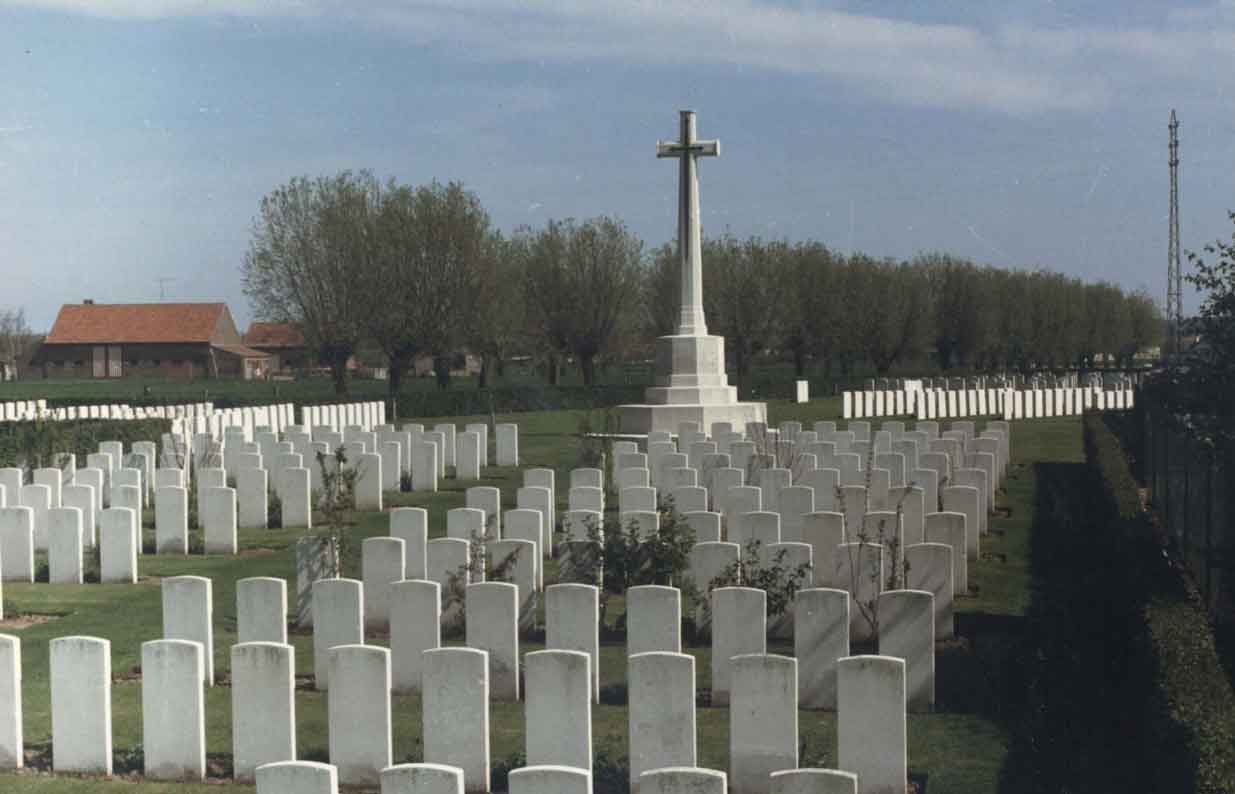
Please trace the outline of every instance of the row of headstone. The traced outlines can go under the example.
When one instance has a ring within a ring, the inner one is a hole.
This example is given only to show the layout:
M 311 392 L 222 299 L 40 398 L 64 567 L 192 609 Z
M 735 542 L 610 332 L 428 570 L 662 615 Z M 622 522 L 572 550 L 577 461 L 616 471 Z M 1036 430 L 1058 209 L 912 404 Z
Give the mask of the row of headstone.
M 827 673 L 811 669 L 808 681 L 828 676 L 838 712 L 839 766 L 869 786 L 903 783 L 905 774 L 905 713 L 933 687 L 933 668 L 920 646 L 930 644 L 930 594 L 907 591 L 880 600 L 888 626 L 879 657 L 837 657 Z M 146 776 L 157 779 L 203 779 L 205 775 L 205 685 L 213 682 L 209 579 L 177 577 L 164 581 L 164 638 L 142 644 L 143 749 Z M 231 648 L 232 724 L 234 776 L 250 780 L 263 765 L 295 760 L 294 648 L 287 643 L 279 612 L 282 580 L 242 580 L 238 593 L 241 642 Z M 771 791 L 771 774 L 798 767 L 797 721 L 803 660 L 758 651 L 735 653 L 721 667 L 728 670 L 721 699 L 731 710 L 729 777 L 740 791 Z M 465 790 L 489 791 L 489 697 L 506 664 L 482 647 L 430 647 L 421 651 L 420 688 L 423 698 L 425 761 L 461 769 Z M 392 761 L 391 707 L 393 649 L 350 643 L 329 649 L 329 756 L 340 783 L 379 783 Z M 563 766 L 591 772 L 591 711 L 595 698 L 594 652 L 568 648 L 550 629 L 547 650 L 524 655 L 526 752 L 528 766 Z M 639 650 L 628 657 L 632 784 L 657 768 L 695 768 L 695 659 L 670 645 L 668 650 Z M 65 637 L 50 644 L 54 770 L 106 774 L 111 772 L 110 643 L 96 637 Z M 0 636 L 0 763 L 21 766 L 20 640 Z M 594 608 L 595 589 L 573 584 L 550 592 L 583 593 Z M 558 606 L 568 626 L 581 603 L 573 599 Z M 714 642 L 714 659 L 729 649 Z M 898 611 L 914 619 L 897 621 Z
M 1134 390 L 1130 388 L 1107 389 L 1097 388 L 1053 388 L 1008 392 L 1004 400 L 1003 417 L 1007 420 L 1079 415 L 1087 411 L 1124 411 L 1134 408 Z
M 209 414 L 213 411 L 212 403 L 198 403 L 151 406 L 135 406 L 127 404 L 93 404 L 87 405 L 48 407 L 45 400 L 0 402 L 0 422 L 33 421 L 124 420 L 135 420 L 159 418 L 176 420 Z
M 266 427 L 278 432 L 295 422 L 295 406 L 289 402 L 262 406 L 251 406 L 223 409 L 215 409 L 172 420 L 172 432 L 176 435 L 185 438 L 198 435 L 208 434 L 215 439 L 220 439 L 230 429 L 237 429 L 243 432 L 246 440 L 251 440 L 255 428 Z
M 1086 410 L 1125 410 L 1131 408 L 1134 400 L 1132 386 L 1104 390 L 1100 387 L 1065 387 L 1014 389 L 979 388 L 971 389 L 916 388 L 842 392 L 842 416 L 846 419 L 910 416 L 923 420 L 991 416 L 999 416 L 1006 420 L 1055 416 L 1077 415 Z

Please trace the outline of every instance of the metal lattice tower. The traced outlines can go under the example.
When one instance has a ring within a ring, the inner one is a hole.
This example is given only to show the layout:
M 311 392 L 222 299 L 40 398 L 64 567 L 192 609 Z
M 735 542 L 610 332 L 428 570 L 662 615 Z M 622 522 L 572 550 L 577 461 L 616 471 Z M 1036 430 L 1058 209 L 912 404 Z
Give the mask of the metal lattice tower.
M 1169 339 L 1172 351 L 1175 355 L 1179 355 L 1182 336 L 1182 269 L 1180 261 L 1179 212 L 1178 197 L 1178 139 L 1177 132 L 1179 124 L 1174 110 L 1172 109 L 1168 126 L 1169 134 L 1170 207 L 1169 214 L 1168 267 L 1167 303 L 1166 309 Z

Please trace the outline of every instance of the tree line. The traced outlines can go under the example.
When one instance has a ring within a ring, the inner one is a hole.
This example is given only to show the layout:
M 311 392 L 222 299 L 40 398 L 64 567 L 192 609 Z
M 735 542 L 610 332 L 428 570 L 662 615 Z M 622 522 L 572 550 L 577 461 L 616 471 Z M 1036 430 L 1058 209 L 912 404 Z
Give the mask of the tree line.
M 482 359 L 481 385 L 513 355 L 531 355 L 544 362 L 552 383 L 566 358 L 576 361 L 586 384 L 595 384 L 598 364 L 650 358 L 655 337 L 674 332 L 680 284 L 673 242 L 651 250 L 616 217 L 552 220 L 539 228 L 521 227 L 508 236 L 495 228 L 478 197 L 457 182 L 407 186 L 363 171 L 316 178 L 297 177 L 264 196 L 242 267 L 244 288 L 258 319 L 300 322 L 308 345 L 332 370 L 338 391 L 346 392 L 346 363 L 364 344 L 376 347 L 387 361 L 392 395 L 415 358 L 430 355 L 440 384 L 447 385 L 451 360 L 465 349 Z M 1123 362 L 1159 341 L 1163 320 L 1149 295 L 1042 270 L 1006 270 L 942 253 L 923 254 L 907 261 L 836 252 L 819 241 L 790 242 L 724 235 L 703 240 L 705 310 L 711 333 L 725 336 L 732 367 L 744 378 L 758 360 L 789 360 L 800 375 L 810 367 L 849 374 L 862 364 L 886 374 L 893 366 L 933 360 L 940 369 L 1027 369 Z

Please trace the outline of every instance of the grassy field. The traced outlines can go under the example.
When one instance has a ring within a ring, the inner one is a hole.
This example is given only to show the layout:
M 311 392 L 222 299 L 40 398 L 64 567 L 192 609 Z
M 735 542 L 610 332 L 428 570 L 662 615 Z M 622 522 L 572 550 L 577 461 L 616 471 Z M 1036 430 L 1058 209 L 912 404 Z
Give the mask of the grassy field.
M 1000 677 L 1001 664 L 1013 650 L 1017 625 L 1031 598 L 1030 538 L 1035 526 L 1036 467 L 1045 462 L 1074 462 L 1082 458 L 1079 420 L 1072 418 L 1019 423 L 1014 428 L 1013 460 L 989 538 L 983 539 L 983 559 L 970 567 L 974 594 L 958 601 L 958 641 L 940 647 L 937 664 L 938 711 L 909 717 L 909 759 L 911 774 L 927 781 L 927 792 L 987 792 L 999 790 L 1010 734 L 1006 684 Z M 112 641 L 114 740 L 117 774 L 140 771 L 141 731 L 140 682 L 134 675 L 140 658 L 140 643 L 161 636 L 160 577 L 189 573 L 211 577 L 214 583 L 215 666 L 220 676 L 229 672 L 229 647 L 236 641 L 235 580 L 250 576 L 280 576 L 295 581 L 291 545 L 297 530 L 242 531 L 240 556 L 144 557 L 139 565 L 143 578 L 138 585 L 4 585 L 4 599 L 22 614 L 51 617 L 47 622 L 1 628 L 22 637 L 24 661 L 24 726 L 32 770 L 0 776 L 0 790 L 8 792 L 218 792 L 218 780 L 206 785 L 146 783 L 127 778 L 108 781 L 51 776 L 47 641 L 63 635 L 82 634 L 105 637 Z M 566 411 L 498 416 L 498 420 L 519 422 L 523 465 L 556 468 L 561 483 L 579 459 L 576 433 L 584 414 Z M 212 774 L 225 778 L 231 773 L 230 689 L 218 684 L 207 692 L 207 747 Z M 313 691 L 297 690 L 298 753 L 302 759 L 327 760 L 326 697 Z M 803 765 L 835 765 L 835 714 L 804 711 L 799 715 Z M 523 706 L 494 703 L 491 713 L 491 754 L 495 764 L 514 756 L 523 749 Z M 728 713 L 723 707 L 698 709 L 699 764 L 727 769 Z M 395 762 L 420 760 L 420 699 L 400 696 L 393 699 Z M 626 755 L 627 723 L 624 705 L 601 705 L 593 709 L 594 748 L 613 760 Z M 463 505 L 463 485 L 447 479 L 441 492 L 431 495 L 398 494 L 393 505 L 416 505 L 430 509 L 430 537 L 445 535 L 445 509 Z M 825 399 L 801 407 L 784 402 L 770 404 L 770 422 L 835 418 L 839 401 Z M 624 683 L 625 657 L 622 640 L 604 643 L 601 655 L 602 686 Z M 522 477 L 516 469 L 486 469 L 483 484 L 499 486 L 509 502 Z M 309 634 L 294 634 L 299 675 L 312 673 L 312 643 Z M 386 516 L 375 513 L 359 515 L 355 531 L 365 537 L 386 533 Z M 689 647 L 697 659 L 698 687 L 709 687 L 709 648 Z M 769 651 L 792 654 L 791 646 L 769 644 Z M 530 642 L 520 650 L 538 650 Z

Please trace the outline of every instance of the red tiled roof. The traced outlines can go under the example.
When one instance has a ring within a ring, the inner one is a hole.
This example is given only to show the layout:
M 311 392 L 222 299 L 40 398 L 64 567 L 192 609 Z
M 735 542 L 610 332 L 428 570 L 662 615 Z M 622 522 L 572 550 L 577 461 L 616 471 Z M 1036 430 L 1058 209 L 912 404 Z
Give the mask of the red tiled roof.
M 242 345 L 213 345 L 213 349 L 243 358 L 270 358 L 271 354 Z
M 214 337 L 221 315 L 227 310 L 224 303 L 156 303 L 152 304 L 67 304 L 62 306 L 51 331 L 45 340 L 46 344 L 130 343 L 208 343 Z
M 306 344 L 299 324 L 291 322 L 253 322 L 244 336 L 244 344 L 250 347 L 281 348 L 303 348 Z

